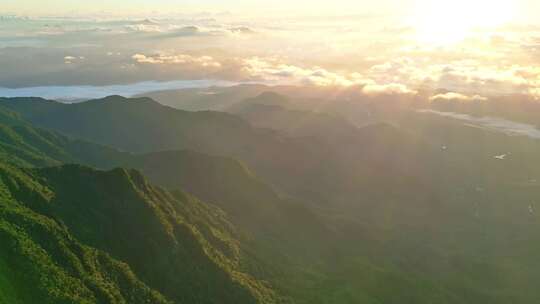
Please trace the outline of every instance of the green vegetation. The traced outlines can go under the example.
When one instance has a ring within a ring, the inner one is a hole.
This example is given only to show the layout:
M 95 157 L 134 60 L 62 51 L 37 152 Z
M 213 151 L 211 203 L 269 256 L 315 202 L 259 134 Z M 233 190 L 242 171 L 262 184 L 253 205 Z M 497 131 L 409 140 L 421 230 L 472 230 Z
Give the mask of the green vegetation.
M 208 154 L 228 157 L 240 160 L 248 165 L 259 176 L 284 192 L 311 202 L 326 204 L 330 202 L 353 201 L 363 194 L 361 185 L 382 169 L 383 178 L 396 175 L 397 183 L 405 184 L 409 179 L 408 171 L 423 170 L 423 146 L 414 140 L 403 147 L 400 145 L 411 138 L 391 126 L 383 124 L 361 131 L 347 127 L 348 132 L 330 143 L 318 136 L 291 138 L 273 131 L 254 128 L 248 123 L 233 115 L 215 112 L 186 112 L 163 106 L 147 98 L 127 99 L 117 96 L 112 96 L 104 99 L 75 104 L 63 104 L 41 100 L 0 100 L 0 106 L 18 113 L 25 119 L 41 127 L 54 130 L 73 137 L 113 147 L 127 152 L 156 152 L 187 149 Z M 305 130 L 306 134 L 315 134 L 319 132 Z M 402 159 L 411 160 L 406 163 Z
M 71 106 L 42 100 L 5 100 L 0 102 L 0 237 L 0 255 L 0 303 L 309 303 L 436 304 L 473 303 L 477 304 L 536 303 L 540 300 L 535 284 L 540 278 L 537 257 L 540 252 L 540 222 L 537 211 L 540 143 L 526 138 L 508 136 L 468 126 L 447 119 L 410 112 L 374 110 L 381 122 L 357 129 L 336 115 L 286 109 L 279 96 L 267 94 L 237 105 L 252 123 L 258 122 L 274 130 L 257 129 L 233 115 L 209 112 L 193 113 L 166 108 L 148 99 L 130 100 L 116 97 Z M 124 152 L 83 140 L 95 141 L 130 151 Z M 494 159 L 494 155 L 509 154 L 506 160 Z
M 0 220 L 0 263 L 1 269 L 0 302 L 7 303 L 167 303 L 164 297 L 149 288 L 134 275 L 129 266 L 114 259 L 104 252 L 82 244 L 59 222 L 53 218 L 34 211 L 28 206 L 39 208 L 53 195 L 48 189 L 37 183 L 26 173 L 2 164 L 0 170 L 1 187 Z M 14 193 L 20 193 L 27 197 L 26 203 L 22 203 L 13 196 Z
M 106 145 L 130 152 L 146 152 L 188 148 L 198 146 L 202 149 L 211 149 L 216 147 L 234 149 L 235 145 L 242 141 L 256 137 L 259 133 L 250 129 L 248 124 L 235 116 L 223 113 L 213 112 L 189 112 L 177 110 L 163 106 L 148 98 L 128 99 L 118 96 L 113 96 L 100 100 L 96 100 L 75 104 L 63 104 L 51 101 L 28 99 L 0 99 L 1 106 L 9 110 L 19 113 L 22 118 L 37 126 L 57 131 L 72 137 Z
M 181 303 L 278 303 L 276 295 L 265 283 L 259 282 L 237 268 L 240 261 L 238 242 L 234 237 L 234 230 L 222 212 L 209 206 L 186 194 L 179 192 L 172 194 L 149 185 L 141 175 L 134 171 L 119 170 L 103 172 L 74 165 L 36 170 L 21 170 L 2 165 L 0 172 L 2 195 L 0 234 L 3 246 L 0 255 L 2 268 L 1 293 L 9 303 L 163 303 L 170 301 Z M 36 286 L 31 293 L 27 286 Z
M 69 139 L 69 138 L 56 132 L 46 130 L 34 127 L 29 123 L 17 115 L 6 109 L 0 108 L 0 160 L 22 167 L 38 167 L 53 166 L 68 163 L 86 163 L 103 166 L 109 166 L 116 162 L 123 157 L 127 155 L 111 148 L 83 141 Z

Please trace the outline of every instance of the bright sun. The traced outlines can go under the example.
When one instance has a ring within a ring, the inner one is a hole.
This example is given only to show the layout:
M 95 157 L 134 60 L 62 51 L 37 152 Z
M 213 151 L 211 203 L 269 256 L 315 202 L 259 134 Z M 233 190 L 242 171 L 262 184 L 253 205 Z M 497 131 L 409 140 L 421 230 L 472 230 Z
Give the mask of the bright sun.
M 416 10 L 417 14 L 412 21 L 417 34 L 417 38 L 420 42 L 443 45 L 456 43 L 462 41 L 474 28 L 494 27 L 509 21 L 513 17 L 514 5 L 514 0 L 419 0 L 420 4 Z

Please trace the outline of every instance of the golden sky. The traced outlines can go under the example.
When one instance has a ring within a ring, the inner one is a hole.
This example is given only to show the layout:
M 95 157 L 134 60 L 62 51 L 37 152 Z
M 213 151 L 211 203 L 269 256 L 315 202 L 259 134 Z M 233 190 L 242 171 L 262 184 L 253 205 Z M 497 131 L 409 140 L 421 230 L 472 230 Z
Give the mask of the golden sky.
M 182 1 L 166 0 L 103 0 L 99 1 L 49 0 L 45 6 L 43 0 L 1 0 L 0 13 L 48 14 L 58 16 L 95 16 L 85 23 L 69 18 L 60 18 L 56 21 L 31 19 L 26 27 L 17 22 L 0 28 L 0 44 L 7 46 L 39 46 L 42 54 L 47 52 L 47 61 L 31 55 L 37 62 L 28 65 L 28 72 L 18 63 L 6 75 L 17 74 L 4 81 L 4 85 L 23 86 L 41 84 L 42 79 L 32 79 L 36 69 L 47 75 L 54 71 L 58 78 L 53 83 L 98 84 L 106 79 L 98 75 L 110 75 L 109 83 L 148 80 L 164 80 L 213 78 L 227 80 L 346 87 L 361 86 L 364 93 L 375 94 L 387 93 L 414 94 L 427 90 L 444 89 L 452 93 L 443 97 L 466 100 L 481 99 L 494 95 L 519 94 L 540 98 L 540 26 L 536 25 L 540 12 L 540 0 L 379 0 L 375 1 L 343 0 L 297 0 L 293 1 L 215 0 Z M 20 51 L 5 49 L 0 64 L 5 68 L 17 61 Z M 105 17 L 120 17 L 108 24 Z M 25 83 L 12 83 L 13 79 L 22 79 Z
M 457 0 L 453 1 L 437 0 L 383 0 L 373 1 L 351 0 L 336 0 L 332 1 L 320 0 L 297 0 L 293 1 L 279 0 L 268 1 L 254 0 L 114 0 L 98 0 L 94 1 L 76 0 L 3 0 L 0 4 L 0 10 L 5 12 L 53 14 L 60 14 L 71 11 L 92 12 L 105 10 L 116 11 L 120 10 L 128 12 L 171 11 L 179 12 L 192 11 L 228 11 L 255 14 L 268 14 L 269 12 L 297 14 L 342 14 L 359 13 L 401 15 L 405 17 L 416 14 L 432 14 L 438 8 L 444 9 L 451 7 L 448 18 L 457 17 L 464 13 L 468 17 L 473 16 L 482 19 L 493 17 L 492 12 L 500 13 L 500 8 L 503 7 L 516 13 L 516 18 L 534 21 L 537 17 L 540 7 L 539 1 L 533 0 Z

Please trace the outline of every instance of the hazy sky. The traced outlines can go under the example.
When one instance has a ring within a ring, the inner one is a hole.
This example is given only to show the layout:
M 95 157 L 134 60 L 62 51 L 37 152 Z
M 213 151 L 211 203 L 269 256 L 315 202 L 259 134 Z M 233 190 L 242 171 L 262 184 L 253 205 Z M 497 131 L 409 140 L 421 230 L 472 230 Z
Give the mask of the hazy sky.
M 172 9 L 177 10 L 187 9 L 204 10 L 228 10 L 232 11 L 253 10 L 270 7 L 281 10 L 300 10 L 323 9 L 335 8 L 337 10 L 347 10 L 352 8 L 360 10 L 378 8 L 386 6 L 394 6 L 398 3 L 412 2 L 415 0 L 397 1 L 393 0 L 365 1 L 343 0 L 332 1 L 330 5 L 328 1 L 318 0 L 302 0 L 290 1 L 280 0 L 268 1 L 246 0 L 200 0 L 196 1 L 192 0 L 111 0 L 107 1 L 103 0 L 97 1 L 67 0 L 48 0 L 46 6 L 42 0 L 3 0 L 0 8 L 7 10 L 55 13 L 67 10 L 74 10 L 89 11 L 118 9 L 137 10 L 168 10 Z
M 151 10 L 160 11 L 167 11 L 172 9 L 176 11 L 186 10 L 220 10 L 241 11 L 272 7 L 282 10 L 293 9 L 297 9 L 303 7 L 311 8 L 315 6 L 319 8 L 324 7 L 328 7 L 324 1 L 316 1 L 296 0 L 293 5 L 290 1 L 277 0 L 273 1 L 233 0 L 229 1 L 217 0 L 201 0 L 197 1 L 183 0 L 134 0 L 94 1 L 54 0 L 47 1 L 47 5 L 43 5 L 43 1 L 39 0 L 4 0 L 0 6 L 3 10 L 20 11 L 42 13 L 59 13 L 71 10 L 88 11 L 111 10 L 116 10 L 121 9 L 131 11 Z M 356 7 L 355 1 L 341 0 L 339 6 Z
M 469 0 L 465 1 L 459 0 L 454 1 L 440 0 L 379 0 L 375 1 L 349 0 L 336 0 L 332 1 L 322 0 L 274 0 L 270 1 L 264 0 L 175 0 L 97 0 L 93 1 L 81 0 L 1 0 L 0 5 L 0 12 L 9 12 L 35 14 L 62 14 L 75 11 L 82 14 L 103 11 L 109 11 L 117 13 L 166 12 L 226 11 L 242 13 L 259 14 L 266 14 L 272 12 L 286 13 L 295 15 L 302 14 L 356 14 L 360 13 L 397 14 L 405 15 L 425 10 L 425 6 L 439 6 L 443 8 L 450 3 L 456 8 L 451 12 L 465 11 L 471 8 L 483 7 L 484 12 L 489 12 L 493 6 L 503 5 L 517 12 L 516 18 L 526 19 L 532 21 L 536 18 L 535 14 L 540 8 L 540 0 Z M 479 14 L 483 12 L 474 12 Z

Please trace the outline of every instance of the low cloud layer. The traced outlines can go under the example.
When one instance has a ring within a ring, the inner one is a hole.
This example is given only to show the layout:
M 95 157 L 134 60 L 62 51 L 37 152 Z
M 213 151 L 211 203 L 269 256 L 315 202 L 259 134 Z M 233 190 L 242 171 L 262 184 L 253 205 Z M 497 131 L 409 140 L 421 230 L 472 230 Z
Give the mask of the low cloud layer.
M 14 89 L 0 87 L 0 96 L 5 97 L 28 97 L 37 96 L 48 99 L 57 100 L 71 101 L 89 99 L 101 98 L 112 95 L 121 95 L 126 97 L 130 97 L 146 93 L 159 91 L 185 89 L 188 88 L 206 88 L 214 86 L 219 86 L 223 87 L 237 85 L 238 83 L 224 81 L 210 80 L 197 80 L 193 81 L 180 81 L 158 82 L 152 81 L 136 83 L 125 85 L 95 86 L 54 86 L 34 87 Z
M 476 117 L 466 114 L 455 113 L 424 109 L 417 111 L 428 115 L 437 115 L 448 118 L 460 120 L 479 127 L 506 134 L 510 136 L 526 136 L 535 139 L 540 139 L 540 130 L 534 126 L 529 124 L 520 123 L 500 118 L 492 117 Z
M 138 63 L 143 64 L 162 64 L 169 65 L 173 64 L 184 65 L 197 65 L 203 68 L 221 68 L 221 63 L 217 61 L 211 56 L 193 56 L 185 54 L 181 54 L 171 55 L 162 54 L 147 56 L 143 54 L 136 54 L 131 57 Z
M 45 86 L 85 86 L 125 85 L 151 81 L 162 83 L 180 80 L 213 79 L 234 82 L 251 82 L 356 89 L 365 95 L 420 95 L 432 101 L 488 101 L 495 96 L 525 95 L 533 99 L 540 99 L 540 28 L 528 25 L 510 25 L 499 28 L 477 30 L 451 45 L 431 45 L 415 40 L 415 29 L 409 25 L 378 16 L 366 16 L 323 18 L 271 18 L 257 20 L 224 14 L 220 15 L 186 15 L 155 18 L 19 18 L 0 21 L 0 64 L 2 68 L 0 87 L 15 88 Z
M 468 102 L 477 101 L 486 101 L 489 99 L 483 96 L 477 95 L 470 96 L 458 93 L 452 92 L 448 92 L 446 93 L 437 94 L 429 98 L 431 102 L 446 101 Z

